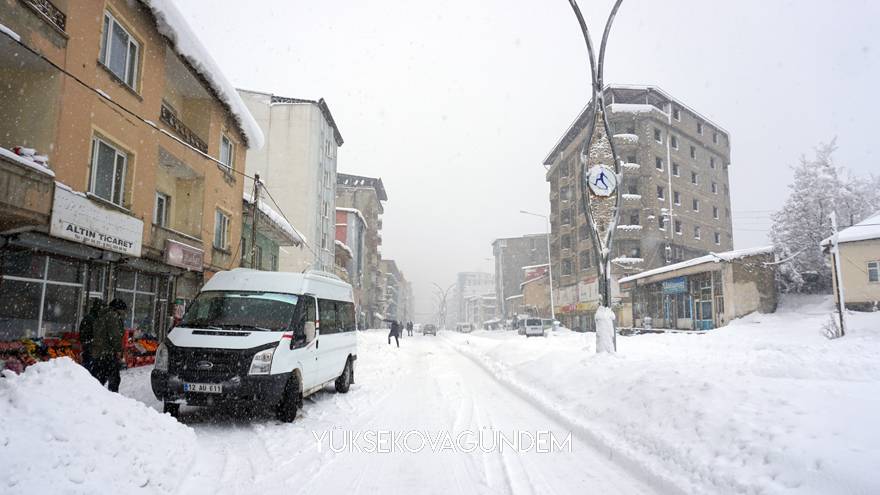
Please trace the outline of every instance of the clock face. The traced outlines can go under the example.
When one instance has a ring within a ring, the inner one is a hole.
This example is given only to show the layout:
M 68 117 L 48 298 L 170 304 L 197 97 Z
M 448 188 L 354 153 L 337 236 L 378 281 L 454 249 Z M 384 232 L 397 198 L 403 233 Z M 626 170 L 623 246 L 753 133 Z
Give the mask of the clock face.
M 603 197 L 608 197 L 615 191 L 617 184 L 617 177 L 614 171 L 610 168 L 604 165 L 595 165 L 589 169 L 587 179 L 589 187 L 593 194 Z

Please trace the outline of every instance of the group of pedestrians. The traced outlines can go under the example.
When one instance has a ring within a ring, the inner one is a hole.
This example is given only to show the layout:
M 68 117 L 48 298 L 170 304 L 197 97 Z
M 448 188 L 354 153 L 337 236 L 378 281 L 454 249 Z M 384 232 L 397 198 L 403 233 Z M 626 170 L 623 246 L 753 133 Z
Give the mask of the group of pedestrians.
M 390 331 L 388 337 L 388 344 L 391 345 L 391 338 L 394 337 L 396 345 L 399 349 L 399 339 L 402 335 L 401 323 L 396 320 L 382 320 L 390 323 Z M 405 327 L 408 336 L 412 336 L 413 332 L 414 324 L 411 322 L 406 322 Z
M 111 392 L 118 392 L 121 381 L 121 366 L 123 347 L 124 322 L 128 307 L 122 299 L 114 299 L 106 306 L 102 300 L 96 299 L 91 302 L 89 310 L 80 324 L 79 331 L 82 348 L 82 365 L 100 382 L 102 386 L 106 385 Z

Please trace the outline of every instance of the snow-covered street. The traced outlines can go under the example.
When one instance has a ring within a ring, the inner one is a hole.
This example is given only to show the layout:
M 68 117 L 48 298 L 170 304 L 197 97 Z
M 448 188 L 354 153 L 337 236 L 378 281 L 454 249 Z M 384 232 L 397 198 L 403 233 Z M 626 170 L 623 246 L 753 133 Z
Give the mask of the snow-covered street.
M 549 431 L 562 441 L 572 430 L 497 381 L 481 367 L 449 345 L 449 335 L 402 338 L 400 350 L 387 345 L 384 331 L 360 332 L 357 382 L 348 395 L 337 394 L 330 389 L 308 398 L 299 418 L 292 425 L 280 424 L 268 412 L 244 421 L 220 410 L 184 409 L 181 420 L 196 431 L 198 452 L 179 488 L 178 493 L 242 493 L 257 490 L 264 493 L 381 493 L 386 491 L 437 493 L 654 493 L 636 471 L 630 471 L 609 458 L 607 452 L 597 451 L 576 432 L 572 432 L 570 448 L 560 452 L 476 452 L 432 451 L 429 447 L 419 452 L 332 452 L 325 437 L 321 450 L 315 436 L 330 431 L 426 432 L 430 435 L 491 429 L 503 433 Z M 148 387 L 149 368 L 130 370 L 123 378 L 122 393 L 160 409 Z M 340 445 L 342 436 L 336 435 L 333 444 Z

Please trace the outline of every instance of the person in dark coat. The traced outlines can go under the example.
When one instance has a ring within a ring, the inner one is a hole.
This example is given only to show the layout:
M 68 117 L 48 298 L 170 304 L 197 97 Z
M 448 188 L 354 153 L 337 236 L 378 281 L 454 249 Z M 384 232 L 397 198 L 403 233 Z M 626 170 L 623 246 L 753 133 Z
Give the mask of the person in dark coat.
M 87 313 L 83 318 L 79 327 L 79 337 L 81 345 L 81 362 L 82 366 L 91 372 L 92 363 L 93 361 L 91 348 L 94 336 L 94 325 L 101 313 L 105 308 L 104 300 L 95 298 L 91 300 L 91 304 Z
M 413 335 L 413 323 L 411 322 L 407 322 L 406 327 L 408 337 Z
M 124 331 L 124 322 L 128 307 L 126 303 L 119 299 L 114 299 L 105 310 L 101 312 L 94 324 L 94 333 L 91 347 L 92 359 L 92 375 L 103 385 L 107 385 L 109 390 L 117 393 L 121 382 L 120 372 L 123 347 L 122 339 Z
M 392 336 L 394 337 L 398 348 L 399 348 L 399 339 L 401 330 L 400 323 L 395 320 L 384 320 L 390 323 L 390 331 L 388 337 L 388 342 L 390 346 L 390 341 Z

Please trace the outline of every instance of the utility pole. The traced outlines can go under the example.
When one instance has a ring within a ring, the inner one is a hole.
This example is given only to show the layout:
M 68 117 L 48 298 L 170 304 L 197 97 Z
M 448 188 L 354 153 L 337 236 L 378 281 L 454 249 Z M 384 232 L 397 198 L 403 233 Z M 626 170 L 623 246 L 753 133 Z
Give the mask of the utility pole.
M 258 217 L 259 213 L 258 206 L 261 183 L 259 174 L 255 172 L 254 177 L 253 202 L 252 209 L 251 247 L 251 252 L 249 253 L 250 265 L 251 269 L 260 269 L 256 265 L 256 252 L 257 230 Z
M 834 266 L 834 280 L 837 295 L 836 300 L 839 316 L 840 332 L 839 337 L 845 336 L 845 305 L 843 281 L 840 259 L 836 213 L 833 211 L 829 214 L 832 226 L 832 235 L 831 240 L 832 244 L 831 251 L 832 259 Z

